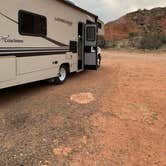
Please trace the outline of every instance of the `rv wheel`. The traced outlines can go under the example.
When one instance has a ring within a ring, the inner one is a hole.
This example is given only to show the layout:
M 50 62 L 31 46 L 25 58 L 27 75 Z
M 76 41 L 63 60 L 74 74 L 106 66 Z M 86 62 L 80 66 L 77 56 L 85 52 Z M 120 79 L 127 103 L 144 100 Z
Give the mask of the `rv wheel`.
M 67 67 L 64 65 L 62 65 L 59 70 L 59 75 L 56 79 L 56 84 L 62 84 L 66 81 L 68 72 Z

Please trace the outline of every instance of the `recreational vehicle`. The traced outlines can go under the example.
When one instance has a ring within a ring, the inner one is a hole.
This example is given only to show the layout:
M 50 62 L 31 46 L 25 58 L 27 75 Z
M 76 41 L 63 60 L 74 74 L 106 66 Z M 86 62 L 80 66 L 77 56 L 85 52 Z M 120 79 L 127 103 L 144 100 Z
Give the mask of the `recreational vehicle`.
M 66 79 L 68 74 L 74 72 L 80 72 L 86 70 L 97 70 L 100 64 L 100 56 L 98 52 L 99 48 L 97 46 L 98 22 L 98 17 L 90 12 L 83 9 L 68 1 L 62 0 L 0 0 L 2 2 L 0 6 L 0 89 L 41 80 L 50 80 L 50 82 L 55 82 L 61 85 Z

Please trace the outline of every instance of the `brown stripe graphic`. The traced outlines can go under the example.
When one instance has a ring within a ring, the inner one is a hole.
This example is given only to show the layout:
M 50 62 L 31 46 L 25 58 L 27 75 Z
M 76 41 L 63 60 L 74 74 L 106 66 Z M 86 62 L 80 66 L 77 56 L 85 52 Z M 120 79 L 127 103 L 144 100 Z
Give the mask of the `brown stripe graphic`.
M 17 24 L 18 24 L 18 22 L 11 18 L 0 12 L 0 16 L 1 15 L 13 22 Z
M 45 39 L 59 46 L 69 46 L 65 44 L 57 41 L 48 37 L 42 37 Z

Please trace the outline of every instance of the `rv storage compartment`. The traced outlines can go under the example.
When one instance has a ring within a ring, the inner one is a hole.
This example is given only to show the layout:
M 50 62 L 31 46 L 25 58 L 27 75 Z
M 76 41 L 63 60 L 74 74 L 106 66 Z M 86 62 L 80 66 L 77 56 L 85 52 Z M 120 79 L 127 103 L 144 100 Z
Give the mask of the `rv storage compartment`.
M 4 56 L 0 57 L 0 82 L 7 81 L 14 79 L 16 76 L 16 61 L 15 56 Z

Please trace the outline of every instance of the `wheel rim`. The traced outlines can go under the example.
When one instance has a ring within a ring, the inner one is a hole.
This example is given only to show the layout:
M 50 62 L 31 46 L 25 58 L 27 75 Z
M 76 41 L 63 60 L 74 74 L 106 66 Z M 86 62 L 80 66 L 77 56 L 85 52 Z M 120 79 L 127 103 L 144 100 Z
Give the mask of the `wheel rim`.
M 66 70 L 62 67 L 61 69 L 60 67 L 59 76 L 60 81 L 64 81 L 66 77 Z

